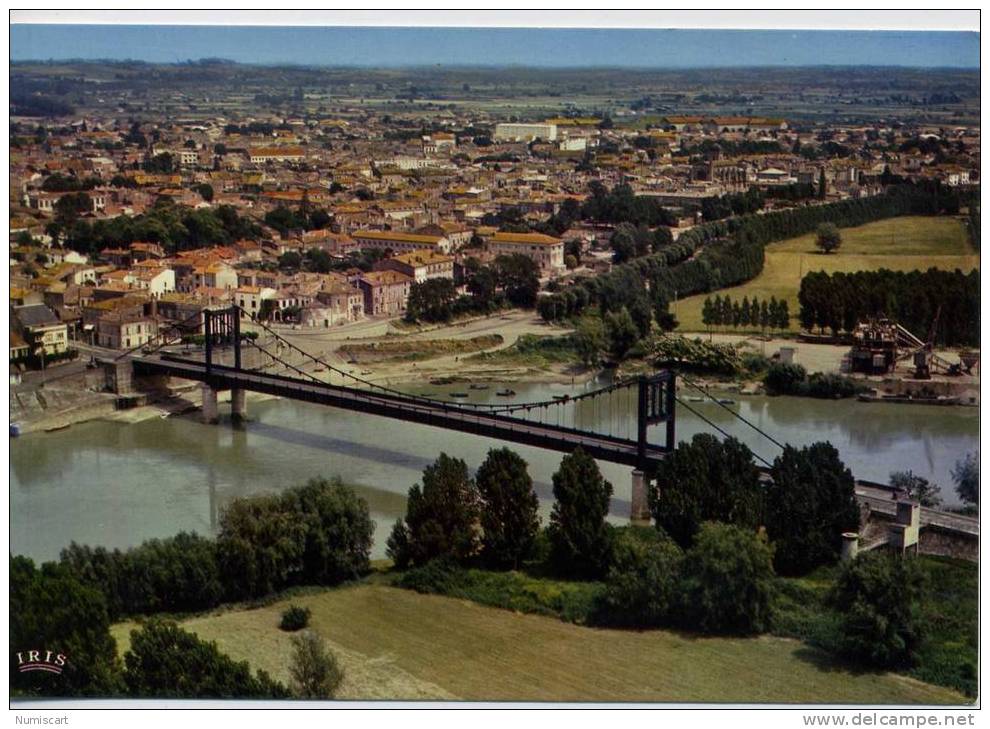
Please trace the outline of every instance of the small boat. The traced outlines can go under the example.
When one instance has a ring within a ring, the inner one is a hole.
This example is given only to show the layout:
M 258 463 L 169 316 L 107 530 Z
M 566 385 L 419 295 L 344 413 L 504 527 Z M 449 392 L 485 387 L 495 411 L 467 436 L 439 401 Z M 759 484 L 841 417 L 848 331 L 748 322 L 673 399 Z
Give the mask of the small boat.
M 693 402 L 697 403 L 704 402 L 705 398 L 701 397 L 694 396 L 692 397 L 688 397 L 686 398 L 688 402 Z
M 732 399 L 724 398 L 720 398 L 716 400 L 719 404 L 726 405 L 732 405 L 736 404 L 736 401 Z
M 364 375 L 369 375 L 373 374 L 373 372 L 369 370 L 364 370 L 359 374 Z
M 172 413 L 168 411 L 163 412 L 158 416 L 162 419 L 165 419 L 169 417 Z
M 507 388 L 500 390 L 496 391 L 496 396 L 503 397 L 508 397 L 515 396 L 516 392 L 514 390 Z
M 489 389 L 489 385 L 485 384 L 476 383 L 469 385 L 469 389 L 474 390 L 485 390 Z
M 570 399 L 570 396 L 565 394 L 566 395 L 553 395 L 553 399 L 559 401 L 566 401 Z
M 468 393 L 464 392 L 452 392 L 451 394 L 450 392 L 450 397 L 457 398 L 466 398 L 468 397 Z
M 19 424 L 15 423 L 11 423 L 9 426 L 9 433 L 10 437 L 18 437 L 21 433 L 21 428 Z

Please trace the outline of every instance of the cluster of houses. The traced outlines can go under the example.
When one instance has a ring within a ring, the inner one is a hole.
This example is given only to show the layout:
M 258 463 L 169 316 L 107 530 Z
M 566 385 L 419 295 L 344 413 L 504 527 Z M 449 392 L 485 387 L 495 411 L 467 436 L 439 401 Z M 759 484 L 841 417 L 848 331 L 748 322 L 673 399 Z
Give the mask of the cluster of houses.
M 423 110 L 382 114 L 363 106 L 342 105 L 331 112 L 296 118 L 269 115 L 232 120 L 189 103 L 187 116 L 169 114 L 159 121 L 124 119 L 109 104 L 78 119 L 12 120 L 10 172 L 12 359 L 42 349 L 52 356 L 65 351 L 75 337 L 101 347 L 129 349 L 153 339 L 163 321 L 235 302 L 250 314 L 309 327 L 333 327 L 367 318 L 401 316 L 412 284 L 447 277 L 460 286 L 469 257 L 485 263 L 500 255 L 521 254 L 534 261 L 544 282 L 609 267 L 608 230 L 578 223 L 559 237 L 497 228 L 485 223 L 510 209 L 522 223 L 543 223 L 569 201 L 583 201 L 592 182 L 630 185 L 636 194 L 653 196 L 675 213 L 682 229 L 701 221 L 701 200 L 754 187 L 765 189 L 801 183 L 820 187 L 828 200 L 878 192 L 882 173 L 937 178 L 950 185 L 968 185 L 979 179 L 979 129 L 863 126 L 821 129 L 763 117 L 666 115 L 643 126 L 596 118 L 562 117 L 531 121 L 495 119 L 484 111 L 447 108 L 425 115 Z M 229 206 L 261 228 L 260 238 L 188 251 L 166 251 L 158 241 L 135 241 L 82 255 L 67 247 L 66 233 L 49 233 L 62 197 L 84 193 L 89 203 L 81 217 L 94 220 L 140 215 L 165 200 L 194 209 Z M 316 248 L 337 259 L 372 248 L 383 253 L 371 271 L 337 266 L 330 273 L 286 272 L 274 264 L 288 252 L 304 254 Z M 326 221 L 315 229 L 275 229 L 265 223 L 266 214 L 278 209 L 325 211 Z M 826 140 L 857 150 L 855 155 L 836 157 L 800 154 L 800 149 L 820 148 Z M 903 141 L 934 138 L 953 153 L 951 164 L 928 144 L 905 149 Z M 577 240 L 583 252 L 577 267 L 565 257 L 565 241 Z M 760 142 L 772 143 L 777 153 L 737 154 L 738 149 L 761 149 Z M 427 134 L 395 134 L 416 125 L 433 127 Z

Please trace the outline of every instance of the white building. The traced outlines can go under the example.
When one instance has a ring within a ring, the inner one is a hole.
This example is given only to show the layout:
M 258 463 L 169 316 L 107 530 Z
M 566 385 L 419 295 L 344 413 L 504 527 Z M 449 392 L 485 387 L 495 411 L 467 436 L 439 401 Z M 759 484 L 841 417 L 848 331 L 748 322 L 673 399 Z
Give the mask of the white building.
M 557 139 L 557 128 L 556 124 L 538 123 L 501 123 L 496 125 L 494 139 L 500 141 L 532 141 L 537 138 L 547 141 L 553 141 Z
M 546 274 L 564 267 L 564 240 L 541 234 L 533 233 L 521 233 L 497 232 L 487 242 L 488 250 L 497 255 L 506 255 L 519 254 L 527 256 L 536 262 L 542 274 Z

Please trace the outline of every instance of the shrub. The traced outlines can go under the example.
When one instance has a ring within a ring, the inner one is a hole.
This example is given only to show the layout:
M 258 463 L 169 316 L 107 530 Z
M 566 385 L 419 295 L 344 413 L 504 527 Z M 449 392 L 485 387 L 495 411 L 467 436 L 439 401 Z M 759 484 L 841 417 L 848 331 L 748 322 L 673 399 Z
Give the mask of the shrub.
M 344 671 L 339 665 L 335 655 L 329 650 L 321 637 L 313 631 L 307 631 L 291 638 L 294 650 L 290 672 L 293 690 L 296 696 L 306 699 L 329 699 L 335 696 L 344 678 Z
M 134 697 L 149 698 L 217 698 L 222 699 L 245 698 L 287 698 L 289 694 L 286 688 L 262 671 L 253 676 L 247 662 L 236 662 L 219 651 L 215 642 L 204 642 L 194 635 L 180 628 L 174 622 L 154 619 L 131 632 L 131 647 L 124 657 L 126 669 L 125 678 L 129 694 Z
M 697 534 L 693 545 L 685 554 L 682 571 L 680 617 L 685 627 L 705 633 L 752 634 L 764 632 L 769 626 L 775 579 L 772 563 L 772 551 L 765 538 L 749 530 L 727 524 L 705 523 Z
M 908 668 L 916 662 L 922 639 L 923 623 L 920 616 L 920 603 L 923 586 L 922 576 L 911 561 L 885 552 L 866 552 L 847 564 L 840 575 L 833 594 L 834 605 L 843 613 L 841 650 L 849 657 L 875 667 L 886 668 Z
M 282 613 L 280 625 L 281 630 L 289 632 L 294 632 L 302 629 L 308 626 L 311 613 L 310 609 L 294 605 L 291 605 Z
M 807 376 L 807 372 L 803 366 L 793 363 L 775 363 L 770 366 L 764 379 L 765 386 L 769 394 L 800 394 Z
M 430 561 L 425 564 L 411 569 L 402 575 L 399 581 L 399 586 L 425 594 L 447 594 L 456 583 L 459 573 L 456 565 L 447 559 L 439 558 Z
M 670 623 L 677 605 L 678 585 L 683 552 L 670 538 L 655 529 L 644 527 L 631 527 L 615 531 L 612 562 L 595 617 L 597 623 L 642 628 L 659 626 Z

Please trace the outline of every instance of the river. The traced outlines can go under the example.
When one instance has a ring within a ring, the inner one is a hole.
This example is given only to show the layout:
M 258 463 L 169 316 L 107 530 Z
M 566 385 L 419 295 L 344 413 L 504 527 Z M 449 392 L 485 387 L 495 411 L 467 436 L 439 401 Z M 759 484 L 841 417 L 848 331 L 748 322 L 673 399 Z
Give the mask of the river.
M 216 427 L 199 423 L 197 413 L 130 424 L 96 420 L 51 433 L 34 433 L 10 440 L 10 551 L 40 560 L 53 559 L 71 541 L 122 549 L 150 538 L 168 536 L 184 530 L 213 535 L 218 511 L 230 500 L 289 487 L 316 476 L 340 476 L 367 500 L 377 525 L 373 557 L 383 556 L 390 525 L 405 512 L 405 494 L 441 451 L 464 459 L 473 471 L 496 442 L 489 439 L 286 400 L 251 402 L 249 423 L 235 428 L 226 420 Z M 730 395 L 739 402 L 731 408 L 780 441 L 802 446 L 821 439 L 833 442 L 856 477 L 885 482 L 891 470 L 910 470 L 941 485 L 945 503 L 958 504 L 949 473 L 958 459 L 979 447 L 979 409 Z M 779 452 L 776 447 L 715 403 L 687 403 L 770 461 Z M 552 504 L 551 478 L 562 454 L 521 446 L 512 446 L 529 462 L 545 520 Z M 630 480 L 628 467 L 602 463 L 602 471 L 615 487 L 611 518 L 624 522 L 629 510 Z M 516 401 L 537 401 L 599 387 L 512 383 Z M 634 417 L 635 399 L 617 402 L 614 414 L 586 409 L 585 416 L 612 423 L 617 434 L 627 432 Z M 680 406 L 676 425 L 678 441 L 711 428 Z M 492 389 L 468 391 L 470 402 L 504 402 Z M 466 386 L 425 386 L 416 391 L 440 395 Z M 655 428 L 650 440 L 663 438 L 662 428 Z

